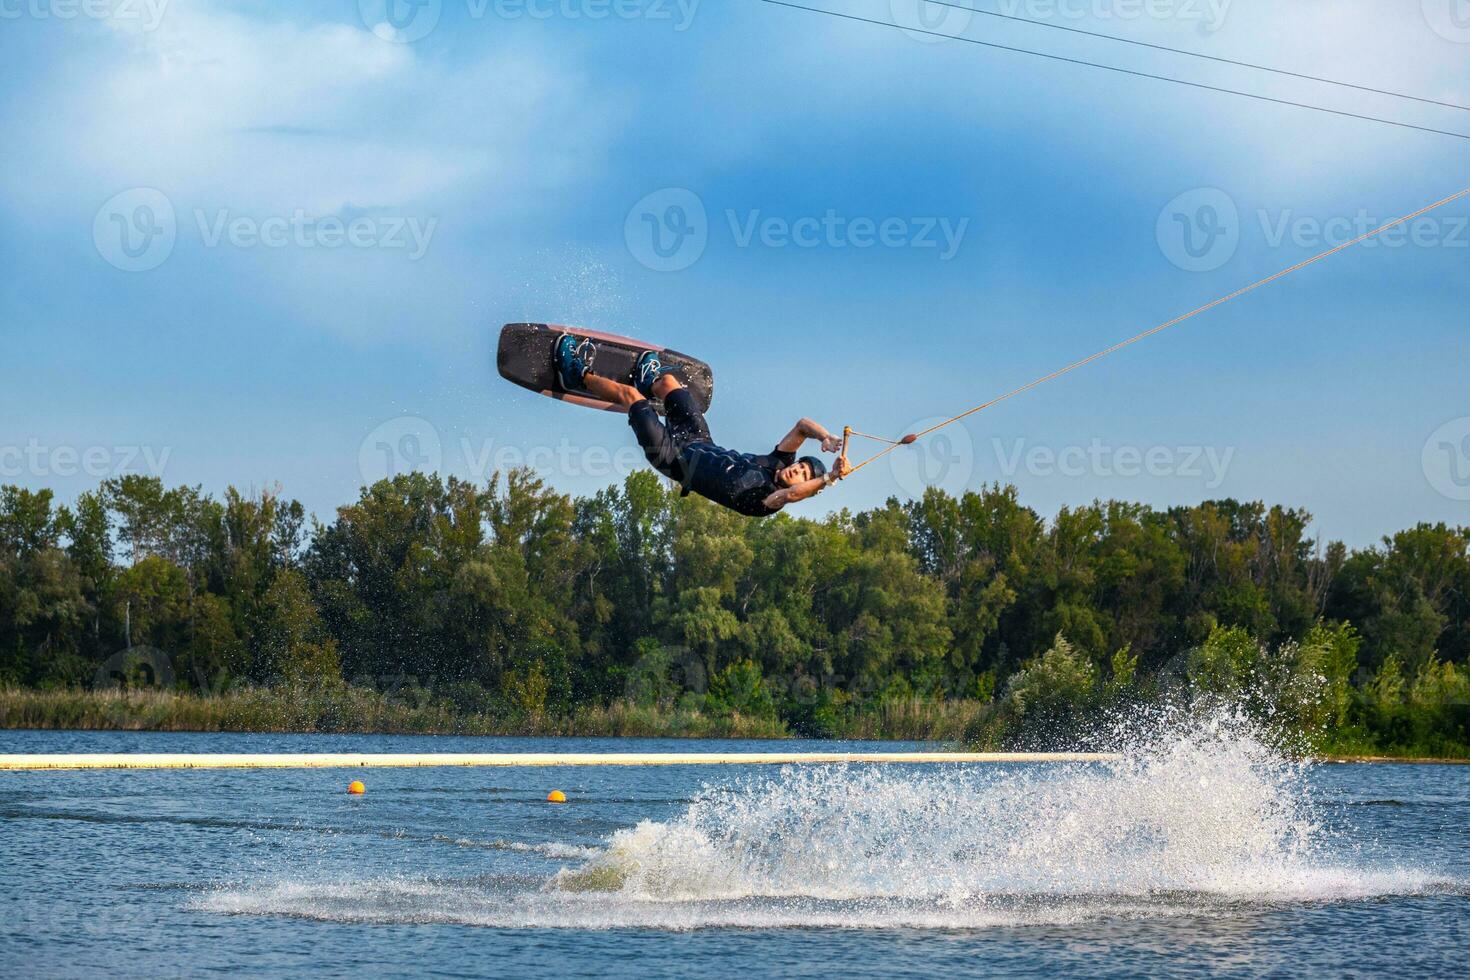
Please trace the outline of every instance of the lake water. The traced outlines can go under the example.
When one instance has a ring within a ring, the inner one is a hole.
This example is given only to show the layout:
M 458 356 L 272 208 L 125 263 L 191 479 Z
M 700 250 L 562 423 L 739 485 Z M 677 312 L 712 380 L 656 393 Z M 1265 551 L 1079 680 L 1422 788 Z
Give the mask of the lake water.
M 1249 737 L 1199 728 L 1136 749 L 1120 765 L 753 767 L 0 773 L 0 973 L 11 976 L 346 975 L 833 976 L 1000 974 L 1464 974 L 1470 944 L 1470 767 L 1289 764 Z M 88 751 L 734 751 L 772 748 L 772 743 L 586 739 L 512 739 L 0 732 L 0 753 Z M 775 748 L 852 749 L 855 743 L 800 742 Z M 350 778 L 366 781 L 364 797 L 343 793 Z M 552 788 L 567 792 L 568 805 L 545 803 Z

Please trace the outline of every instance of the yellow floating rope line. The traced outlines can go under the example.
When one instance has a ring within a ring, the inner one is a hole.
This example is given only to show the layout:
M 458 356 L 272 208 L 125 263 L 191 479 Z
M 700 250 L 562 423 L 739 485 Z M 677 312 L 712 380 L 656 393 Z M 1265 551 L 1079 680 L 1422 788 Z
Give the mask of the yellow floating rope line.
M 920 431 L 895 440 L 865 435 L 849 428 L 845 429 L 841 458 L 846 459 L 848 435 L 858 435 L 889 443 L 886 448 L 850 468 L 849 475 L 882 458 L 901 446 L 912 444 L 920 438 L 1059 377 L 1263 287 L 1392 229 L 1470 195 L 1470 186 L 1459 192 L 1402 217 L 1394 219 L 1349 241 L 1336 246 L 1175 318 L 1113 345 Z

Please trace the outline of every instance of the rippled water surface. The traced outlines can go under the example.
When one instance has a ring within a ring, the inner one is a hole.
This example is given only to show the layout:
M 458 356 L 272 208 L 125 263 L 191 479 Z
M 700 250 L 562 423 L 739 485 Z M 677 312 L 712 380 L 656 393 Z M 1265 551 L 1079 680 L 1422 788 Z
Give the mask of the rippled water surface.
M 895 766 L 0 773 L 0 972 L 10 975 L 352 974 L 677 976 L 998 973 L 1462 974 L 1470 949 L 1470 767 L 1288 764 L 1247 736 L 1201 727 L 1141 746 L 1116 765 Z M 770 743 L 0 732 L 0 753 L 87 751 L 740 751 L 772 748 Z M 782 749 L 854 749 L 854 743 L 777 744 Z M 368 784 L 362 798 L 342 792 L 354 776 Z M 568 805 L 546 804 L 550 789 L 564 789 Z

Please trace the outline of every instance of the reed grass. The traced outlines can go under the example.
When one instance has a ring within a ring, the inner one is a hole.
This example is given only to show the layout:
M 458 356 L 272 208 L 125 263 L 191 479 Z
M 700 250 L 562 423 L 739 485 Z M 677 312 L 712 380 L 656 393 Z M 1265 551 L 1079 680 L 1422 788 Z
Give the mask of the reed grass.
M 734 715 L 716 716 L 685 708 L 642 707 L 625 702 L 578 708 L 568 715 L 511 711 L 502 714 L 458 711 L 445 699 L 427 699 L 414 704 L 348 685 L 293 688 L 242 688 L 210 696 L 152 690 L 121 691 L 0 689 L 0 729 L 214 732 L 412 734 L 471 735 L 774 738 L 791 736 L 781 720 Z
M 418 694 L 402 699 L 358 687 L 337 683 L 312 687 L 244 687 L 209 696 L 156 690 L 98 691 L 69 688 L 46 690 L 0 687 L 0 729 L 281 733 L 779 739 L 796 737 L 780 718 L 712 714 L 687 705 L 642 705 L 620 700 L 604 706 L 582 706 L 565 715 L 542 712 L 459 710 L 450 700 Z M 859 711 L 844 712 L 825 734 L 835 739 L 971 742 L 988 705 L 974 700 L 937 700 L 890 699 Z M 1313 753 L 1322 758 L 1348 760 L 1391 759 L 1462 761 L 1470 757 L 1466 745 L 1448 742 L 1383 746 L 1355 729 L 1346 729 L 1318 742 Z

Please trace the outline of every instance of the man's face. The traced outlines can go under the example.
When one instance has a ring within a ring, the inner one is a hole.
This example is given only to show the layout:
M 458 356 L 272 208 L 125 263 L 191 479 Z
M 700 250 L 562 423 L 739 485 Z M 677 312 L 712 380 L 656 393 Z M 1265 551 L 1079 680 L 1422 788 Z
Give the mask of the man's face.
M 798 462 L 777 471 L 777 482 L 784 487 L 791 487 L 812 479 L 812 473 L 809 464 L 802 462 Z

